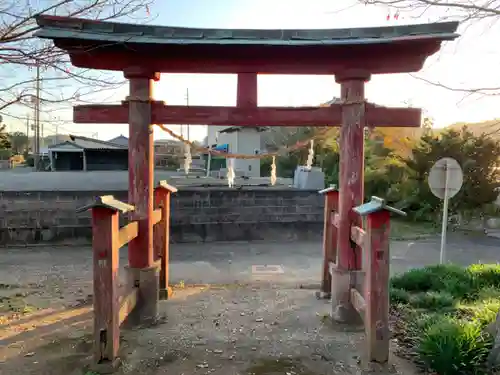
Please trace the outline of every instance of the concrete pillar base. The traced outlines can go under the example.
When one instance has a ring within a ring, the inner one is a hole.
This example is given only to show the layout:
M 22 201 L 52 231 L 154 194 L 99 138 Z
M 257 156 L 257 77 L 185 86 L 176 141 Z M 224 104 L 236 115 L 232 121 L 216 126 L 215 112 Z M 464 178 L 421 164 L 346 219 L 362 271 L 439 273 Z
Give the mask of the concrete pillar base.
M 162 300 L 167 300 L 171 298 L 173 294 L 173 291 L 171 287 L 169 287 L 165 289 L 160 289 L 159 292 L 159 299 Z
M 121 364 L 121 362 L 119 358 L 115 358 L 115 360 L 111 361 L 107 361 L 100 363 L 93 363 L 89 365 L 90 370 L 99 374 L 111 374 L 117 371 Z
M 136 268 L 133 268 L 128 265 L 125 266 L 127 290 L 132 287 L 139 287 L 140 277 L 140 270 Z M 136 306 L 130 313 L 123 322 L 122 327 L 127 328 L 132 328 L 138 326 L 140 323 L 139 307 L 140 303 L 140 295 Z
M 359 321 L 359 315 L 352 305 L 350 297 L 350 291 L 352 283 L 350 270 L 349 271 L 336 268 L 332 270 L 332 310 L 331 317 L 335 322 L 345 324 L 357 324 Z
M 331 299 L 331 293 L 323 292 L 324 291 L 320 291 L 316 292 L 316 298 L 319 299 L 323 299 L 327 300 Z
M 159 266 L 155 265 L 147 268 L 140 269 L 139 292 L 139 297 L 140 303 L 138 307 L 140 319 L 141 323 L 148 323 L 156 321 L 158 319 L 159 311 L 159 270 Z
M 130 286 L 134 286 L 139 288 L 139 294 L 137 304 L 135 308 L 129 315 L 123 325 L 130 328 L 142 324 L 150 323 L 156 321 L 158 317 L 159 287 L 159 268 L 156 264 L 150 267 L 141 269 L 133 268 L 126 266 L 127 280 L 127 284 Z

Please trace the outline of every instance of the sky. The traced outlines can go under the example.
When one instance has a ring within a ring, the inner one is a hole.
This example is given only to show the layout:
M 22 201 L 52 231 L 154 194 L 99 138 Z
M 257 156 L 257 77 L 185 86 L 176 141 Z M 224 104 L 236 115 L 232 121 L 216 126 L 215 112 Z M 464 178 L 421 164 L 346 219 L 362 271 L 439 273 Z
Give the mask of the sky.
M 434 118 L 436 128 L 456 122 L 474 122 L 499 118 L 500 97 L 466 94 L 441 88 L 422 81 L 418 77 L 458 88 L 500 86 L 500 79 L 497 73 L 500 60 L 495 36 L 499 35 L 500 27 L 483 22 L 458 30 L 464 34 L 455 42 L 445 43 L 441 51 L 427 60 L 423 70 L 413 75 L 403 74 L 373 76 L 366 89 L 367 100 L 383 105 L 396 106 L 408 105 L 423 108 L 426 115 Z M 336 28 L 382 26 L 434 22 L 450 14 L 443 11 L 428 12 L 424 15 L 402 12 L 398 20 L 385 18 L 392 13 L 387 7 L 362 5 L 355 0 L 185 0 L 157 0 L 149 9 L 150 17 L 149 23 L 171 26 L 218 28 Z M 161 80 L 155 85 L 155 99 L 178 105 L 186 104 L 186 96 L 190 105 L 236 105 L 236 75 L 224 75 L 162 74 Z M 286 76 L 267 75 L 259 77 L 259 105 L 290 106 L 317 105 L 339 95 L 340 89 L 332 76 Z M 71 124 L 71 108 L 41 116 L 45 125 L 45 136 L 55 132 L 57 123 L 60 132 L 99 137 L 106 140 L 122 134 L 128 136 L 128 125 L 82 124 Z M 190 126 L 190 138 L 201 140 L 206 134 L 206 126 Z M 20 120 L 12 119 L 3 119 L 12 130 L 22 130 L 26 127 Z M 118 102 L 126 96 L 128 88 L 124 87 L 113 95 L 112 101 Z M 168 138 L 166 134 L 156 129 L 154 138 Z M 173 130 L 180 133 L 180 128 L 173 126 Z M 188 133 L 185 126 L 181 131 Z

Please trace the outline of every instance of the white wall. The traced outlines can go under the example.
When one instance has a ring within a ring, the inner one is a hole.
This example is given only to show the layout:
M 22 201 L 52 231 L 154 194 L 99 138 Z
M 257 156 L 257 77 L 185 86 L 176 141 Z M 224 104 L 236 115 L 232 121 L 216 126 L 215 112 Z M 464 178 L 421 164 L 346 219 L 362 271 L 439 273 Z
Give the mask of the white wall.
M 221 142 L 219 136 L 219 140 L 218 142 L 216 141 L 217 133 L 229 127 L 230 126 L 208 126 L 207 135 L 208 145 L 210 146 L 217 143 L 219 144 L 224 143 L 228 143 L 226 142 Z
M 237 136 L 237 153 L 248 155 L 254 155 L 256 150 L 260 152 L 260 133 L 254 130 L 250 129 L 244 129 L 236 132 Z M 260 177 L 260 159 L 235 159 L 235 169 L 238 170 L 244 171 L 247 176 L 252 177 Z
M 216 144 L 229 144 L 229 152 L 250 155 L 254 155 L 256 150 L 260 151 L 260 146 L 261 134 L 253 129 L 241 129 L 241 130 L 229 133 L 221 133 L 220 132 L 216 142 L 217 133 L 229 127 L 227 126 L 209 126 L 207 134 L 208 142 L 209 145 Z M 238 171 L 243 171 L 248 177 L 260 177 L 260 159 L 234 159 L 234 168 Z

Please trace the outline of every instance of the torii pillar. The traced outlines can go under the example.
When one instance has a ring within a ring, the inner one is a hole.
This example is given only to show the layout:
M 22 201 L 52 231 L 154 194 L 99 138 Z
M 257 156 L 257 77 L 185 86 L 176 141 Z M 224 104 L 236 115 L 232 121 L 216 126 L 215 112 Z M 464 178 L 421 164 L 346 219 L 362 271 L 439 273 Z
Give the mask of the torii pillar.
M 154 72 L 141 68 L 132 68 L 124 71 L 125 78 L 129 79 L 130 92 L 128 98 L 129 146 L 128 162 L 128 203 L 135 207 L 130 216 L 130 220 L 138 222 L 138 236 L 128 244 L 129 273 L 128 277 L 129 281 L 139 286 L 138 317 L 141 321 L 145 321 L 157 318 L 159 291 L 159 264 L 155 263 L 155 258 L 153 244 L 154 177 L 154 144 L 152 123 L 153 83 L 160 79 L 160 73 Z
M 335 287 L 332 291 L 333 315 L 334 319 L 340 322 L 347 322 L 357 315 L 351 304 L 350 289 L 356 285 L 356 271 L 362 270 L 362 256 L 361 249 L 351 240 L 350 231 L 352 226 L 362 227 L 361 218 L 352 211 L 354 207 L 363 204 L 364 196 L 364 130 L 366 123 L 365 82 L 369 81 L 370 73 L 361 71 L 351 71 L 336 75 L 336 82 L 341 85 L 342 122 L 340 135 L 339 201 L 338 205 L 339 215 L 337 237 L 336 266 L 332 271 L 332 283 Z M 378 119 L 381 123 L 384 119 Z

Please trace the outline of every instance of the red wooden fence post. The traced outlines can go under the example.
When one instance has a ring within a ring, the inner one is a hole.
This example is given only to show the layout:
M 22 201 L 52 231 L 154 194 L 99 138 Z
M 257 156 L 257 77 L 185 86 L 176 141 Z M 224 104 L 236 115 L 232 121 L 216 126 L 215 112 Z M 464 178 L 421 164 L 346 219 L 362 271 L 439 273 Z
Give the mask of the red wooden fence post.
M 323 258 L 322 279 L 319 296 L 321 298 L 329 299 L 331 296 L 332 280 L 330 270 L 330 263 L 335 263 L 337 254 L 337 229 L 333 224 L 333 217 L 338 208 L 338 200 L 339 194 L 335 184 L 318 192 L 325 195 L 324 212 L 323 248 Z
M 382 363 L 388 362 L 390 337 L 389 320 L 389 288 L 390 266 L 389 238 L 390 232 L 390 212 L 405 216 L 405 213 L 392 207 L 386 205 L 383 199 L 376 197 L 372 197 L 371 201 L 355 208 L 354 211 L 366 219 L 364 246 L 364 251 L 366 270 L 364 290 L 365 306 L 365 326 L 367 346 L 367 360 Z
M 77 210 L 81 212 L 91 209 L 92 219 L 92 231 L 93 237 L 92 241 L 93 255 L 93 286 L 94 292 L 93 296 L 94 318 L 94 364 L 100 370 L 110 367 L 115 368 L 118 364 L 119 336 L 119 310 L 120 310 L 118 289 L 119 285 L 118 273 L 119 263 L 119 212 L 124 213 L 133 210 L 132 206 L 116 200 L 111 196 L 96 197 L 95 202 Z
M 155 189 L 155 207 L 159 207 L 161 210 L 161 219 L 154 227 L 154 240 L 153 240 L 155 255 L 160 262 L 159 293 L 160 299 L 167 299 L 171 296 L 172 292 L 169 286 L 169 246 L 170 238 L 169 234 L 170 230 L 170 210 L 171 194 L 177 192 L 176 188 L 170 185 L 165 181 L 160 181 L 158 185 Z

